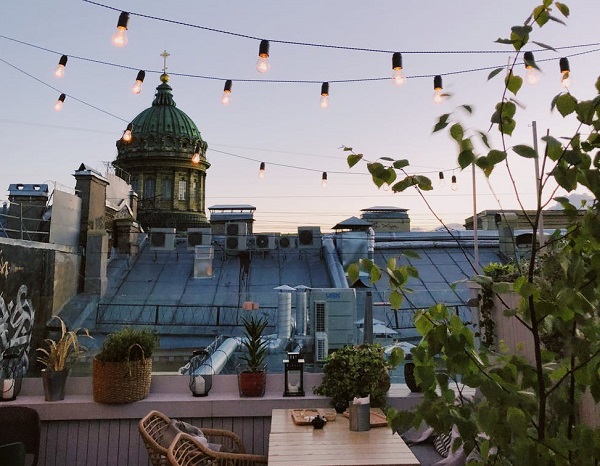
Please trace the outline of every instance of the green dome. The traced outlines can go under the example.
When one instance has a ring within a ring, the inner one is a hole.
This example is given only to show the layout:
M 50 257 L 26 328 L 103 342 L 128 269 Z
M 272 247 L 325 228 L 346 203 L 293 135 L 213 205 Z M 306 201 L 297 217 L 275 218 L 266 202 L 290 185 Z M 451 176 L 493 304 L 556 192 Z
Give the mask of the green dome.
M 164 74 L 161 78 L 162 83 L 156 88 L 156 94 L 151 106 L 136 116 L 132 121 L 132 138 L 130 142 L 124 142 L 120 138 L 117 142 L 118 158 L 166 156 L 184 157 L 188 158 L 192 155 L 197 144 L 199 144 L 201 156 L 205 156 L 207 145 L 202 139 L 200 132 L 191 118 L 184 112 L 177 108 L 172 93 L 172 88 L 167 84 L 168 76 Z

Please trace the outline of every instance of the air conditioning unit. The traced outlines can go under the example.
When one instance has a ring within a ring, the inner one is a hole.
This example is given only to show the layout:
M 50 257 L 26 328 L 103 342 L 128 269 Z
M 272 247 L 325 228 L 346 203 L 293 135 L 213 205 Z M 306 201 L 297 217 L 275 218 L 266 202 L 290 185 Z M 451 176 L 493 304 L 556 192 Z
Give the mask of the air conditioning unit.
M 152 228 L 150 232 L 150 250 L 175 250 L 175 240 L 176 228 Z
M 225 225 L 225 231 L 226 235 L 225 244 L 225 249 L 228 251 L 238 251 L 247 250 L 247 232 L 247 224 L 244 222 L 230 222 Z
M 321 249 L 321 234 L 320 227 L 298 227 L 298 248 L 301 249 Z
M 278 248 L 284 250 L 296 249 L 297 243 L 297 238 L 296 236 L 288 235 L 283 235 L 278 238 L 277 243 Z
M 323 332 L 315 332 L 315 350 L 314 348 L 315 355 L 315 361 L 323 361 L 327 359 L 328 353 L 328 338 L 327 333 Z
M 274 250 L 277 245 L 277 235 L 274 233 L 262 233 L 256 235 L 256 250 Z
M 187 233 L 187 249 L 193 251 L 195 248 L 195 246 L 210 246 L 212 241 L 211 228 L 188 228 Z

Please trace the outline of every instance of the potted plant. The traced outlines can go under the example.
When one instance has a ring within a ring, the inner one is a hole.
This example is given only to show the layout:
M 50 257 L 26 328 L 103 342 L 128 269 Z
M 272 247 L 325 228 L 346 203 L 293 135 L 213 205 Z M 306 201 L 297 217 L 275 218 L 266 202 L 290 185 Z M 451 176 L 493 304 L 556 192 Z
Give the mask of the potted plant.
M 248 319 L 242 319 L 244 327 L 244 335 L 242 338 L 241 343 L 246 352 L 239 358 L 245 363 L 242 367 L 238 375 L 239 389 L 240 396 L 249 397 L 259 397 L 264 395 L 266 384 L 266 369 L 265 360 L 267 353 L 267 341 L 263 339 L 262 335 L 268 323 L 267 318 L 256 318 L 252 316 Z
M 56 401 L 64 399 L 66 382 L 71 366 L 80 358 L 83 353 L 87 351 L 86 347 L 80 344 L 79 339 L 81 336 L 92 338 L 87 329 L 68 330 L 64 321 L 58 316 L 52 317 L 60 322 L 60 336 L 56 339 L 48 338 L 44 340 L 44 347 L 35 349 L 38 352 L 37 361 L 45 367 L 41 371 L 44 387 L 45 401 Z
M 369 394 L 371 407 L 385 407 L 387 393 L 390 386 L 389 370 L 397 365 L 402 358 L 402 350 L 394 349 L 389 359 L 386 359 L 383 347 L 379 344 L 346 345 L 329 355 L 323 367 L 323 378 L 321 384 L 313 390 L 316 394 L 331 397 L 332 405 L 340 412 L 342 406 L 347 407 L 348 403 L 356 397 L 365 397 Z
M 93 395 L 96 402 L 113 404 L 126 403 L 140 400 L 146 397 L 150 390 L 152 366 L 152 355 L 159 343 L 159 336 L 155 331 L 143 330 L 125 327 L 120 330 L 110 334 L 104 342 L 100 351 L 93 359 Z

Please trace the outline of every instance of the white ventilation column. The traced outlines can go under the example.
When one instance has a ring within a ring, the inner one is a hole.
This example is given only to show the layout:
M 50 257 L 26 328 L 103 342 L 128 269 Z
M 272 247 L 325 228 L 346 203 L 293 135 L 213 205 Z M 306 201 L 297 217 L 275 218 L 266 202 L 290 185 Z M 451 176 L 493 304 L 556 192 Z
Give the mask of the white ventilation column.
M 303 285 L 299 285 L 301 286 L 296 287 L 296 331 L 297 335 L 307 335 L 307 315 L 308 311 L 307 304 L 307 291 L 309 288 Z
M 291 332 L 291 293 L 288 291 L 279 291 L 278 296 L 277 339 L 284 341 L 290 340 Z

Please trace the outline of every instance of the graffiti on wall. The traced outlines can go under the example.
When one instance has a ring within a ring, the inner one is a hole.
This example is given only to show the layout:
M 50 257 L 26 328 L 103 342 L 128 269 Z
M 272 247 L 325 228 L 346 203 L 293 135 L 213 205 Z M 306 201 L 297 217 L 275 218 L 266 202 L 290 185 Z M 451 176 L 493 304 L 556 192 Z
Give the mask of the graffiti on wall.
M 20 371 L 26 372 L 29 366 L 29 353 L 35 318 L 35 312 L 27 284 L 21 283 L 15 286 L 11 286 L 11 277 L 14 271 L 17 276 L 26 267 L 14 265 L 4 258 L 0 249 L 0 360 L 2 355 L 8 348 L 17 349 L 21 357 L 19 364 Z M 12 290 L 16 289 L 16 293 Z

